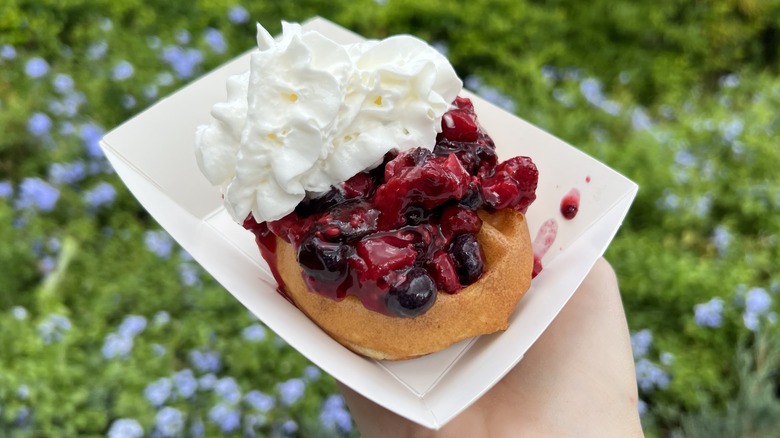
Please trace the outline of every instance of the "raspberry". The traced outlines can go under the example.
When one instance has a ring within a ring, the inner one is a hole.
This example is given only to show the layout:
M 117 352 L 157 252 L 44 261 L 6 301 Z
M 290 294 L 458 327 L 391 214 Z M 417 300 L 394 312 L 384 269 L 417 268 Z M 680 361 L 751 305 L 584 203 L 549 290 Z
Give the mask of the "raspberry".
M 506 208 L 511 208 L 522 213 L 526 212 L 528 207 L 536 198 L 535 192 L 538 182 L 538 171 L 532 160 L 528 157 L 515 157 L 501 163 L 497 166 L 494 174 L 482 180 L 482 195 L 487 205 L 494 210 L 498 210 Z

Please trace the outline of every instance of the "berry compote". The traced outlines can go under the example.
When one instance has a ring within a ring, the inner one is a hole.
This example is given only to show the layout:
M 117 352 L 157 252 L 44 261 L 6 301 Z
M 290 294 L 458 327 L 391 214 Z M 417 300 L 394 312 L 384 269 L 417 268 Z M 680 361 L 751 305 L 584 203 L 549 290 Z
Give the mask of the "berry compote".
M 439 292 L 454 294 L 480 278 L 485 268 L 485 257 L 476 236 L 483 224 L 476 210 L 494 211 L 509 208 L 524 213 L 535 198 L 538 170 L 529 157 L 515 157 L 499 163 L 493 141 L 481 127 L 470 99 L 458 97 L 442 120 L 442 132 L 437 135 L 435 149 L 416 148 L 386 155 L 381 165 L 356 175 L 323 195 L 304 201 L 291 213 L 276 221 L 258 223 L 249 215 L 243 226 L 255 234 L 263 256 L 274 266 L 275 235 L 295 246 L 306 284 L 315 291 L 336 301 L 351 295 L 358 297 L 366 308 L 391 316 L 412 317 L 422 314 L 432 306 Z

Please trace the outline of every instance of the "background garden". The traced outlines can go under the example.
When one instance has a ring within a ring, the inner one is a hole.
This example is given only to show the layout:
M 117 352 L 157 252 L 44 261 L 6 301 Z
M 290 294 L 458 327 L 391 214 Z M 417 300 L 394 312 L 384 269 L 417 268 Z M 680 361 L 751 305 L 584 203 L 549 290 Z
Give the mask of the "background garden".
M 108 130 L 206 72 L 253 46 L 256 20 L 278 33 L 281 19 L 297 22 L 318 14 L 370 38 L 410 32 L 432 42 L 449 56 L 468 88 L 589 153 L 640 183 L 639 196 L 607 255 L 619 275 L 634 347 L 643 425 L 648 436 L 780 436 L 780 400 L 777 389 L 780 354 L 777 319 L 780 212 L 780 0 L 592 0 L 483 0 L 460 4 L 444 0 L 173 1 L 147 0 L 3 0 L 0 12 L 0 437 L 53 436 L 342 436 L 356 433 L 333 381 L 268 330 L 207 275 L 137 204 L 105 161 L 97 142 Z

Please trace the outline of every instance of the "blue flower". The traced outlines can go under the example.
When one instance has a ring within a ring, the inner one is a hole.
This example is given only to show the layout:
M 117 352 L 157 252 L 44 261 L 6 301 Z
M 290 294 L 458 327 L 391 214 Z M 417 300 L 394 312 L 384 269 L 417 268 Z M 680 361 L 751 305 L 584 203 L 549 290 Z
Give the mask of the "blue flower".
M 27 400 L 29 397 L 30 391 L 28 386 L 23 384 L 17 388 L 17 397 L 22 400 Z
M 86 150 L 88 156 L 92 158 L 99 158 L 103 157 L 103 153 L 99 143 L 105 131 L 98 125 L 90 122 L 82 125 L 80 131 L 81 138 Z
M 180 78 L 184 79 L 189 78 L 193 75 L 204 59 L 202 52 L 196 49 L 192 48 L 185 49 L 177 46 L 168 46 L 162 50 L 162 59 L 169 64 L 169 65 Z
M 637 407 L 639 415 L 642 416 L 647 413 L 647 408 L 648 410 L 647 404 L 644 400 L 640 399 L 638 399 Z
M 201 376 L 198 380 L 198 384 L 201 390 L 208 390 L 213 389 L 218 379 L 213 373 L 208 373 Z
M 28 315 L 28 311 L 24 307 L 20 306 L 16 306 L 12 308 L 12 313 L 13 317 L 17 320 L 23 320 L 27 319 Z
M 189 43 L 191 39 L 191 35 L 190 35 L 189 31 L 188 31 L 184 29 L 179 29 L 181 30 L 178 30 L 175 36 L 176 41 L 180 44 L 184 45 Z
M 194 394 L 198 387 L 198 382 L 194 375 L 193 371 L 190 369 L 184 369 L 177 372 L 173 375 L 173 380 L 176 388 L 177 394 L 186 399 L 191 397 Z
M 149 230 L 144 233 L 144 242 L 147 249 L 155 254 L 159 257 L 164 259 L 169 257 L 171 255 L 173 248 L 173 240 L 167 232 L 163 230 Z
M 502 93 L 497 89 L 489 85 L 485 84 L 481 78 L 477 76 L 471 75 L 464 80 L 466 87 L 471 89 L 486 100 L 510 112 L 515 111 L 515 103 L 512 98 Z
M 311 381 L 317 380 L 320 378 L 321 374 L 321 370 L 317 367 L 313 365 L 308 365 L 304 370 L 304 376 L 306 380 Z
M 97 184 L 97 185 L 83 193 L 83 198 L 86 204 L 91 208 L 95 209 L 102 206 L 111 204 L 114 200 L 116 196 L 116 191 L 110 183 L 104 181 Z
M 285 406 L 290 406 L 297 402 L 304 394 L 305 388 L 305 382 L 301 379 L 295 377 L 284 382 L 277 384 L 277 388 L 280 400 Z
M 261 413 L 266 413 L 273 409 L 276 403 L 274 397 L 270 395 L 261 392 L 257 390 L 253 390 L 244 395 L 244 401 L 250 406 L 257 411 Z
M 179 434 L 182 430 L 184 426 L 184 414 L 179 410 L 170 406 L 166 406 L 158 411 L 155 418 L 155 427 L 161 437 L 173 437 Z
M 119 327 L 117 331 L 120 335 L 130 337 L 134 337 L 141 333 L 145 329 L 147 324 L 147 320 L 145 317 L 138 315 L 129 315 L 124 318 Z
M 591 78 L 587 78 L 580 82 L 580 91 L 583 96 L 587 101 L 595 106 L 598 106 L 604 100 L 604 96 L 602 90 L 600 82 L 596 79 Z
M 106 337 L 101 351 L 104 358 L 109 360 L 115 358 L 127 358 L 132 350 L 134 345 L 133 337 L 115 333 L 109 333 Z
M 153 99 L 157 97 L 158 93 L 158 89 L 157 85 L 153 84 L 152 84 L 145 86 L 143 89 L 143 95 L 148 99 Z
M 663 389 L 667 388 L 670 382 L 670 377 L 665 371 L 656 364 L 644 358 L 643 358 L 635 363 L 637 381 L 639 388 L 646 392 L 656 389 Z
M 740 82 L 740 77 L 736 74 L 731 74 L 724 76 L 719 79 L 719 85 L 726 88 L 734 88 L 738 86 Z
M 743 321 L 747 329 L 755 331 L 760 327 L 760 317 L 767 314 L 771 307 L 772 303 L 772 299 L 768 292 L 764 288 L 756 287 L 750 289 L 745 296 L 745 310 L 743 313 Z
M 233 405 L 238 403 L 241 399 L 241 391 L 236 381 L 231 377 L 224 377 L 217 381 L 214 386 L 214 392 L 216 393 L 226 402 Z
M 200 279 L 199 272 L 196 266 L 191 263 L 179 263 L 178 268 L 180 279 L 183 285 L 190 287 L 199 286 L 200 284 Z
M 90 45 L 87 50 L 87 57 L 92 60 L 96 60 L 104 58 L 108 50 L 108 43 L 105 41 L 100 41 Z
M 647 113 L 644 109 L 640 107 L 635 107 L 631 114 L 631 123 L 634 130 L 640 131 L 647 130 L 653 127 L 653 123 L 651 119 Z
M 153 406 L 158 407 L 163 405 L 171 395 L 173 387 L 171 379 L 163 377 L 147 385 L 144 391 L 144 396 Z
M 732 239 L 732 234 L 726 226 L 722 225 L 717 225 L 713 231 L 712 242 L 718 252 L 719 255 L 723 256 L 728 249 L 731 243 Z
M 162 345 L 157 343 L 155 343 L 151 345 L 151 346 L 153 353 L 157 356 L 162 356 L 165 354 L 166 350 L 165 346 Z
M 759 314 L 763 314 L 767 312 L 771 306 L 772 302 L 772 298 L 764 288 L 756 287 L 750 289 L 747 293 L 745 300 L 745 311 L 749 313 Z
M 716 296 L 709 301 L 704 303 L 694 305 L 694 316 L 696 324 L 702 327 L 715 328 L 720 327 L 722 323 L 722 315 L 724 307 L 724 303 L 722 299 Z
M 48 73 L 50 68 L 48 62 L 42 58 L 38 57 L 33 57 L 28 60 L 25 65 L 25 74 L 32 79 L 36 79 L 44 76 Z
M 133 96 L 129 94 L 126 94 L 122 96 L 121 100 L 122 106 L 126 109 L 131 109 L 135 107 L 137 102 L 134 96 Z
M 289 419 L 282 424 L 282 431 L 287 435 L 292 435 L 296 433 L 298 431 L 299 427 L 296 421 Z
M 39 260 L 39 269 L 42 273 L 46 274 L 50 273 L 55 268 L 56 262 L 53 257 L 49 256 L 45 256 Z
M 44 113 L 39 112 L 35 112 L 28 120 L 27 124 L 27 128 L 28 132 L 35 136 L 40 137 L 48 135 L 52 127 L 52 121 L 50 117 Z
M 190 361 L 197 370 L 206 373 L 214 373 L 219 371 L 221 367 L 221 360 L 219 352 L 213 351 L 192 350 L 189 354 Z
M 64 73 L 58 73 L 54 78 L 52 82 L 56 91 L 59 93 L 64 94 L 68 93 L 72 91 L 74 87 L 74 82 L 73 78 L 69 75 Z
M 192 422 L 190 429 L 190 436 L 197 438 L 204 436 L 205 432 L 205 428 L 203 422 L 199 417 Z
M 150 36 L 146 38 L 147 46 L 152 49 L 157 49 L 159 48 L 161 43 L 161 39 L 157 36 Z
M 111 425 L 107 434 L 107 438 L 141 438 L 144 434 L 143 428 L 137 420 L 124 418 L 115 420 Z
M 52 187 L 48 182 L 36 177 L 33 178 L 29 177 L 23 180 L 19 189 L 20 193 L 15 205 L 17 209 L 34 209 L 43 212 L 48 212 L 53 210 L 59 198 L 60 192 L 57 188 Z
M 37 327 L 40 335 L 46 344 L 59 341 L 63 338 L 65 333 L 71 329 L 72 325 L 70 321 L 66 316 L 58 314 L 49 314 Z
M 652 344 L 653 339 L 652 332 L 648 329 L 643 329 L 631 335 L 631 344 L 634 358 L 638 358 L 643 357 L 647 354 Z
M 126 60 L 122 60 L 114 66 L 112 76 L 114 80 L 119 81 L 123 81 L 130 78 L 134 75 L 134 68 L 132 64 Z
M 157 84 L 161 86 L 168 86 L 173 84 L 175 80 L 175 79 L 171 73 L 167 72 L 164 72 L 157 75 Z
M 223 433 L 230 433 L 237 429 L 240 425 L 240 413 L 234 408 L 223 403 L 219 403 L 210 410 L 208 416 L 210 421 L 218 425 Z
M 230 7 L 228 11 L 228 18 L 232 23 L 237 24 L 241 24 L 247 22 L 249 19 L 249 13 L 245 8 L 240 5 L 235 5 Z
M 266 336 L 266 330 L 260 323 L 255 323 L 243 329 L 242 333 L 242 337 L 246 340 L 252 342 L 260 342 L 264 340 Z
M 345 407 L 344 401 L 341 395 L 334 394 L 328 397 L 323 404 L 319 417 L 320 422 L 325 429 L 332 432 L 339 430 L 346 433 L 350 432 L 352 428 L 352 419 L 350 414 Z
M 214 52 L 218 54 L 222 54 L 226 52 L 227 48 L 227 43 L 222 33 L 218 30 L 214 28 L 207 28 L 204 33 L 204 38 L 206 42 Z
M 723 140 L 730 143 L 737 139 L 742 133 L 744 129 L 744 120 L 736 118 L 726 123 L 722 123 L 720 127 L 722 132 Z
M 155 315 L 153 320 L 156 327 L 157 326 L 162 326 L 166 324 L 170 321 L 170 314 L 166 311 L 160 311 L 155 314 Z
M 14 190 L 13 185 L 10 181 L 4 180 L 0 182 L 0 199 L 6 199 L 10 198 L 13 194 Z
M 49 181 L 56 185 L 67 184 L 73 184 L 83 180 L 86 176 L 86 168 L 83 162 L 78 161 L 67 163 L 52 163 L 49 167 L 48 171 Z
M 7 60 L 11 60 L 16 58 L 16 51 L 14 47 L 12 45 L 8 44 L 3 44 L 0 48 L 0 57 Z
M 71 117 L 73 117 L 78 114 L 80 106 L 86 102 L 86 98 L 84 94 L 80 92 L 72 91 L 64 95 L 62 100 L 53 99 L 49 101 L 49 110 L 56 115 Z

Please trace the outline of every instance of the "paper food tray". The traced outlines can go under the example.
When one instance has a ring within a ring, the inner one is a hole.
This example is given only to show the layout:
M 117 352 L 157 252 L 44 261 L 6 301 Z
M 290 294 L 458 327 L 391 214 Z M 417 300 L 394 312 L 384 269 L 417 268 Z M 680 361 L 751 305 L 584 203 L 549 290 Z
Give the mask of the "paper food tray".
M 383 362 L 364 359 L 336 343 L 277 292 L 275 283 L 256 246 L 252 234 L 233 222 L 223 207 L 219 189 L 211 186 L 199 170 L 194 157 L 194 134 L 197 126 L 209 122 L 211 105 L 226 100 L 225 81 L 231 75 L 249 70 L 248 52 L 199 79 L 108 133 L 100 144 L 123 182 L 161 226 L 237 299 L 283 339 L 326 372 L 378 404 L 433 430 L 441 427 L 485 393 L 517 363 L 559 312 L 615 235 L 637 191 L 637 185 L 606 166 L 551 135 L 465 91 L 473 101 L 481 124 L 495 141 L 500 160 L 517 155 L 531 155 L 540 172 L 537 199 L 527 213 L 532 240 L 546 221 L 553 220 L 558 226 L 557 237 L 543 260 L 544 269 L 518 306 L 506 332 L 463 341 L 442 352 L 409 361 Z M 342 43 L 358 41 L 359 36 L 317 17 L 305 23 L 303 28 L 316 30 Z M 560 213 L 561 199 L 572 189 L 580 190 L 580 211 L 573 220 L 565 220 Z

